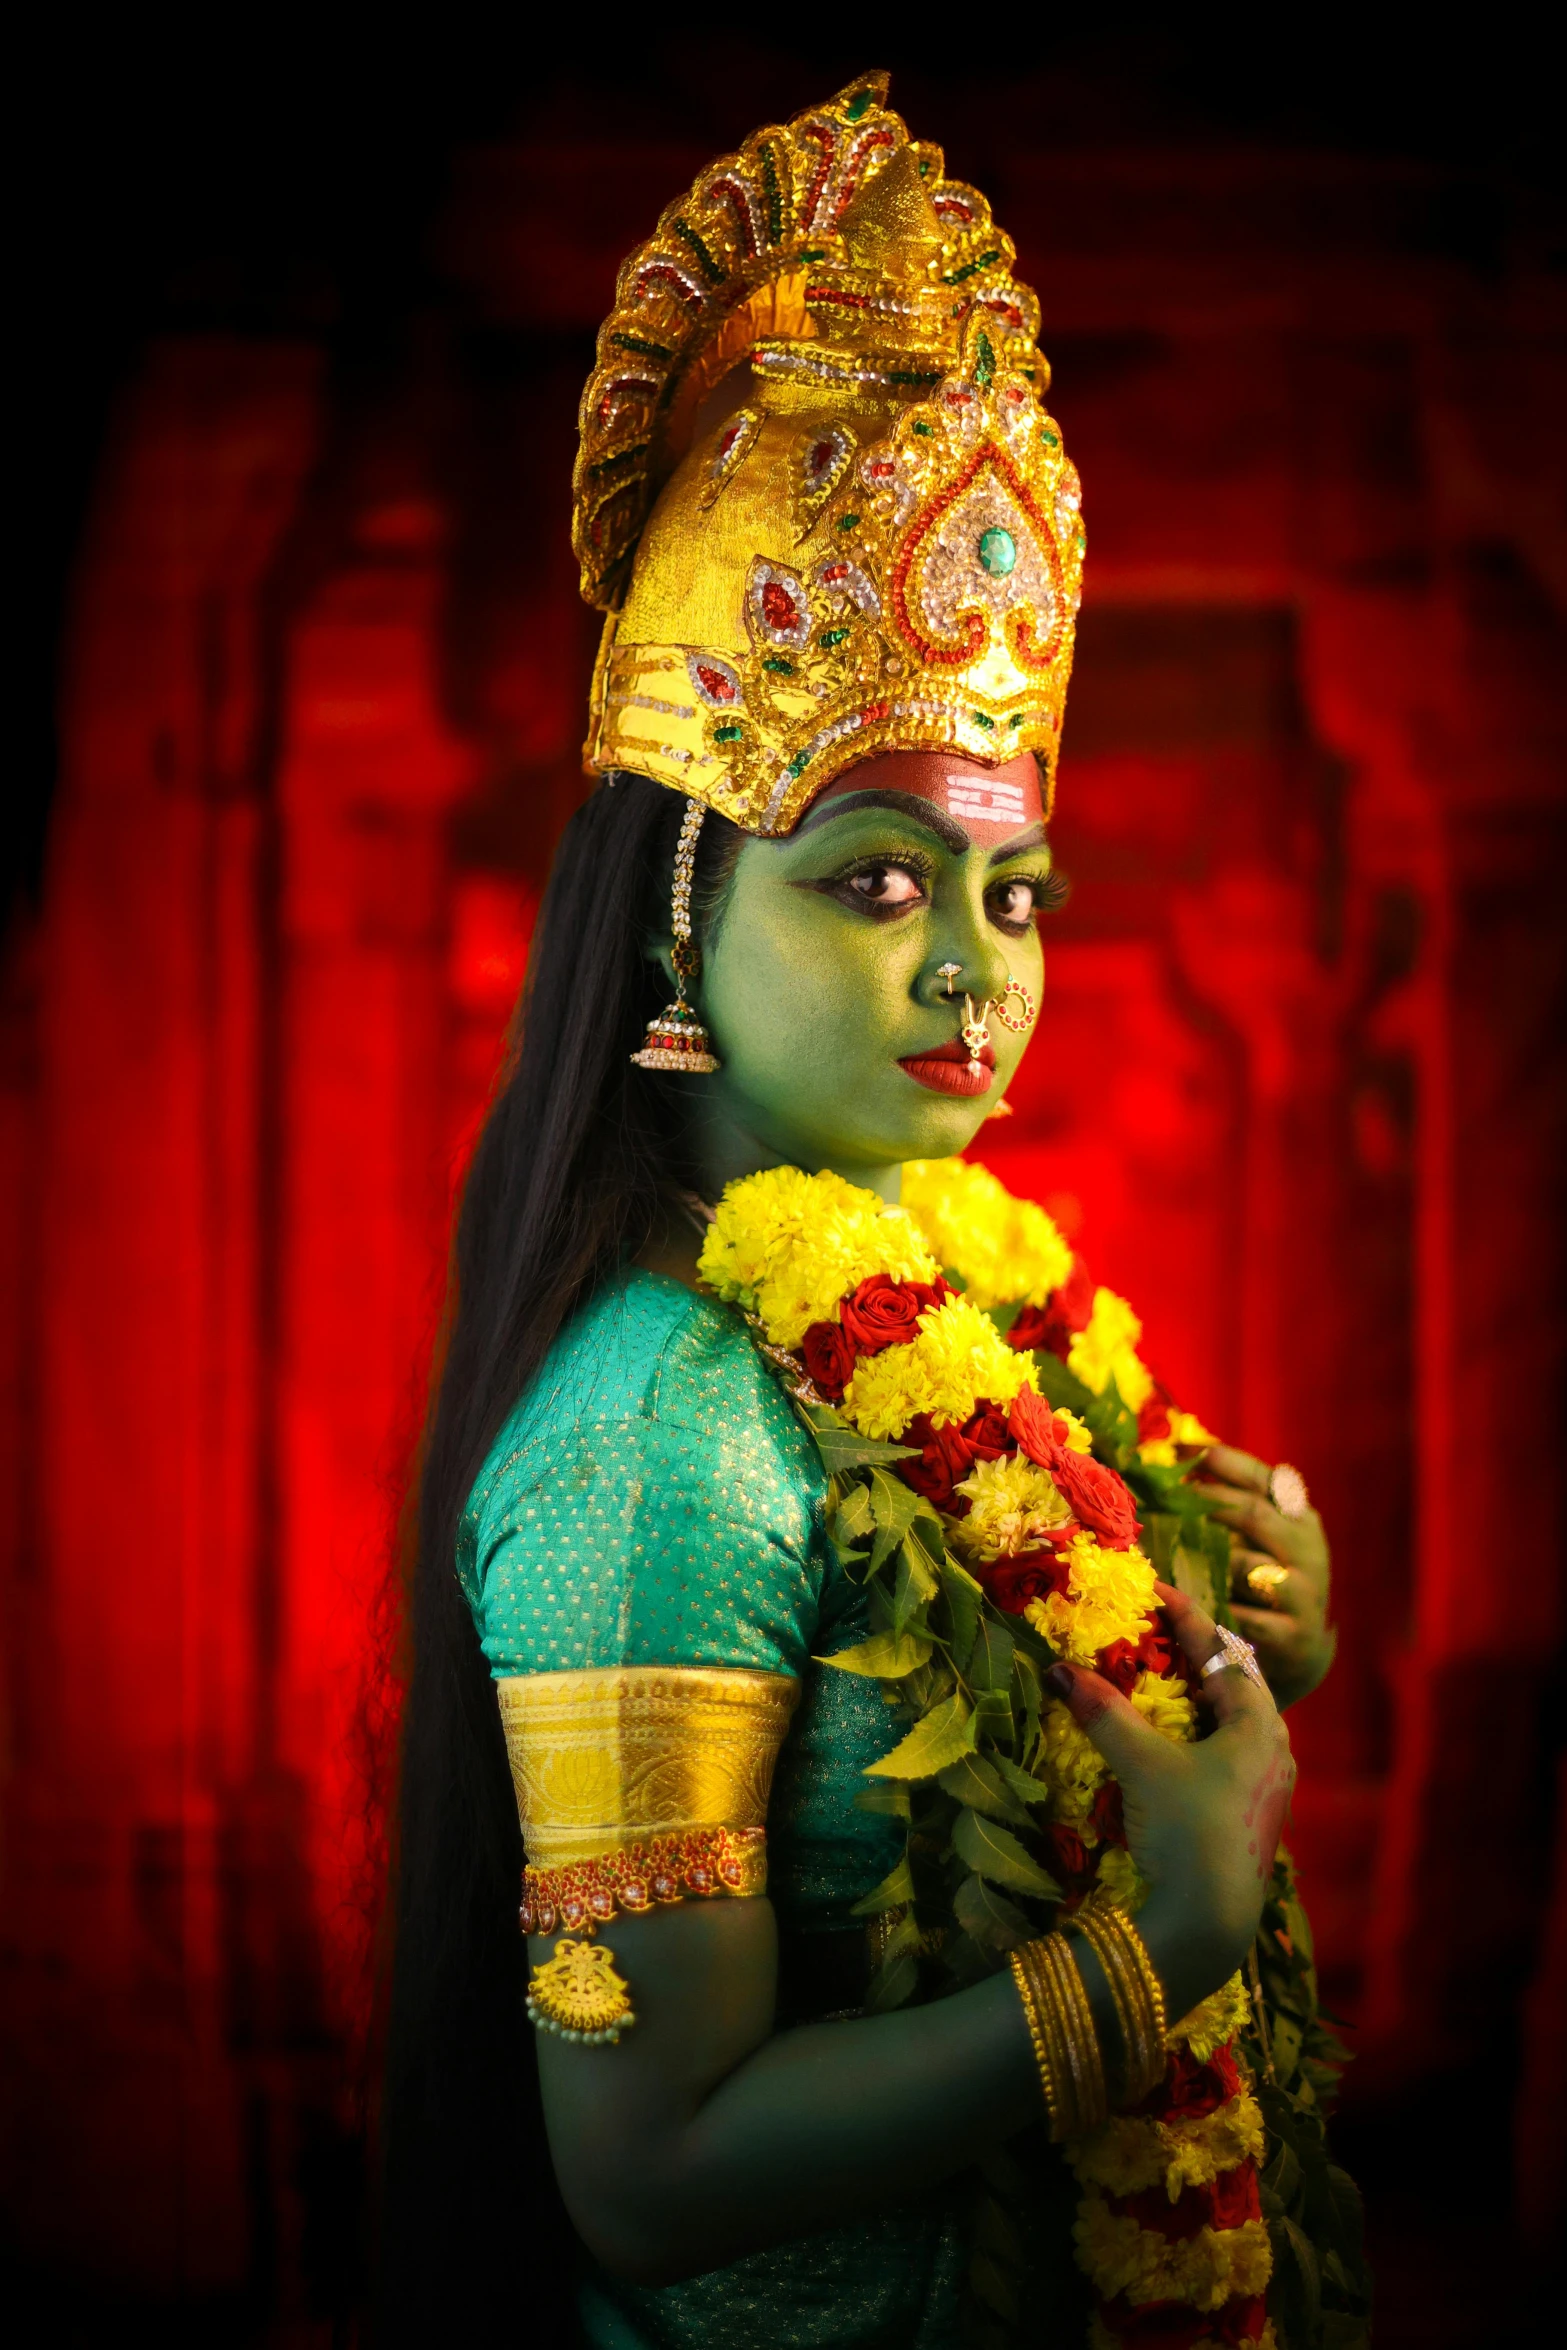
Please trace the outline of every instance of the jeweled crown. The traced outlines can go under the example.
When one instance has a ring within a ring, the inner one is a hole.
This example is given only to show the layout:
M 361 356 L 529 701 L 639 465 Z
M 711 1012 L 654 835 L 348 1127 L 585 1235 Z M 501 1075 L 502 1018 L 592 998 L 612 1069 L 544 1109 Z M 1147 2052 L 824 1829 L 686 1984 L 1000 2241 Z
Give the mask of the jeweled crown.
M 1050 372 L 1037 347 L 1038 301 L 1010 275 L 1015 251 L 977 190 L 946 178 L 940 149 L 911 140 L 876 73 L 710 167 L 623 267 L 581 410 L 573 531 L 585 598 L 608 612 L 594 683 L 587 765 L 649 774 L 758 833 L 788 833 L 817 794 L 851 765 L 890 749 L 955 749 L 993 764 L 1033 751 L 1051 796 L 1085 551 L 1078 480 L 1043 400 Z

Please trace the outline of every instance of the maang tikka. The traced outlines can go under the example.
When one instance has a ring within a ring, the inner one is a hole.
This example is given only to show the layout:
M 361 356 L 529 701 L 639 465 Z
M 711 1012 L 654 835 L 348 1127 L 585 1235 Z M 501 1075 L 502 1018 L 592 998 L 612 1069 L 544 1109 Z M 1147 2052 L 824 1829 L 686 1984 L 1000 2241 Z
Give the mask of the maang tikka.
M 690 903 L 697 841 L 707 810 L 701 801 L 689 800 L 674 859 L 672 902 L 673 964 L 677 989 L 675 1001 L 661 1014 L 649 1021 L 643 1046 L 629 1057 L 636 1065 L 664 1073 L 697 1074 L 716 1071 L 722 1066 L 711 1050 L 707 1033 L 687 999 L 687 991 L 694 989 L 700 974 L 700 952 L 691 934 Z

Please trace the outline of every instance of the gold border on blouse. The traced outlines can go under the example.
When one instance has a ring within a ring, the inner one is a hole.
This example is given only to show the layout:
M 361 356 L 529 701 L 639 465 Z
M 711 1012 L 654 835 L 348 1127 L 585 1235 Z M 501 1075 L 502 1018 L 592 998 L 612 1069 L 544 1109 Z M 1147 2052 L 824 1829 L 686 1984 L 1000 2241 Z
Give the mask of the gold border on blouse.
M 557 1869 L 652 1837 L 710 1827 L 763 1828 L 774 1766 L 801 1692 L 797 1677 L 736 1668 L 671 1667 L 613 1669 L 505 1677 L 496 1683 L 528 1863 L 534 1869 Z

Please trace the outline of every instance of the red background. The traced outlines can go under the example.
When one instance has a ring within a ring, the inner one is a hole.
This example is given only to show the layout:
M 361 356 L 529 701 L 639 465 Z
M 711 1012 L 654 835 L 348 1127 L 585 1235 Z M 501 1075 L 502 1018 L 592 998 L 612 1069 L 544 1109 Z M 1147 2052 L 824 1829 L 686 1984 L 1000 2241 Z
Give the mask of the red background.
M 23 778 L 0 1031 L 0 1413 L 4 2202 L 18 2292 L 43 2295 L 58 2340 L 140 2308 L 204 2341 L 347 2341 L 359 2303 L 360 2053 L 372 1982 L 389 1546 L 441 1282 L 453 1177 L 489 1085 L 554 837 L 573 804 L 594 620 L 578 602 L 566 534 L 574 404 L 619 258 L 706 157 L 856 69 L 693 40 L 680 57 L 573 68 L 512 49 L 237 64 L 179 50 L 99 62 L 83 113 L 46 121 L 36 449 L 52 516 L 37 575 L 63 581 L 53 813 Z M 981 1147 L 1007 1181 L 1042 1198 L 1146 1318 L 1148 1351 L 1179 1395 L 1252 1449 L 1301 1464 L 1335 1534 L 1340 1661 L 1295 1728 L 1304 1771 L 1294 1832 L 1332 1998 L 1357 2026 L 1342 2145 L 1368 2178 L 1388 2344 L 1490 2339 L 1561 2207 L 1567 1912 L 1556 1805 L 1561 1619 L 1559 1440 L 1566 578 L 1563 321 L 1550 209 L 1528 138 L 1530 62 L 1411 88 L 1396 54 L 1345 93 L 1297 60 L 1293 111 L 1265 61 L 1151 40 L 1063 43 L 1019 77 L 912 57 L 892 96 L 992 198 L 1042 299 L 1056 410 L 1084 478 L 1090 557 L 1056 835 L 1076 895 L 1049 932 L 1047 998 L 1011 1125 Z

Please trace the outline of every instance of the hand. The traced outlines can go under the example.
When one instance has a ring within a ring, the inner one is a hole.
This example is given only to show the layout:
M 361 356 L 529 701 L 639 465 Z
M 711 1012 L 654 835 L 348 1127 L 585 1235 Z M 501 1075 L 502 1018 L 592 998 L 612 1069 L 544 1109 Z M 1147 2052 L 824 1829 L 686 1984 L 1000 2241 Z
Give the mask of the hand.
M 1046 1677 L 1121 1784 L 1129 1849 L 1152 1890 L 1137 1922 L 1165 1987 L 1173 2020 L 1231 1977 L 1255 1936 L 1296 1771 L 1286 1730 L 1270 1693 L 1232 1666 L 1205 1677 L 1201 1702 L 1211 1705 L 1218 1724 L 1210 1737 L 1179 1745 L 1153 1729 L 1105 1680 L 1085 1670 L 1057 1664 Z M 1196 1664 L 1222 1652 L 1213 1620 L 1181 1593 L 1161 1583 L 1159 1593 L 1181 1647 Z
M 1237 1630 L 1251 1643 L 1280 1708 L 1296 1703 L 1319 1685 L 1333 1660 L 1338 1636 L 1325 1625 L 1330 1583 L 1330 1555 L 1320 1516 L 1310 1505 L 1299 1518 L 1287 1518 L 1271 1503 L 1269 1466 L 1238 1449 L 1216 1444 L 1208 1450 L 1199 1470 L 1204 1493 L 1217 1504 L 1213 1513 L 1239 1537 L 1232 1560 L 1232 1612 Z M 1247 1578 L 1259 1567 L 1269 1588 L 1263 1603 Z M 1282 1570 L 1282 1580 L 1273 1581 L 1273 1570 Z

